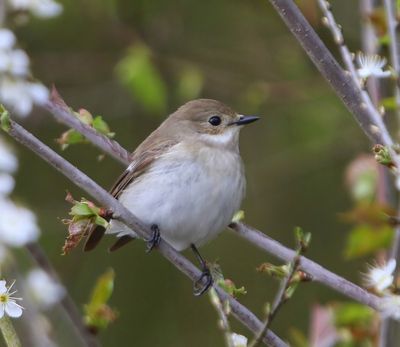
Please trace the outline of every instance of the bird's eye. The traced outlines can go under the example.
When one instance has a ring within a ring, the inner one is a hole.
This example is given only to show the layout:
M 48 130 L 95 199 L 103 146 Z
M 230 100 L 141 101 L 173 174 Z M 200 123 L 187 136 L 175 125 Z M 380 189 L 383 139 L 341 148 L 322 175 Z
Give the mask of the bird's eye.
M 221 123 L 221 118 L 218 116 L 213 116 L 211 117 L 210 117 L 208 121 L 211 125 L 216 126 L 220 125 Z

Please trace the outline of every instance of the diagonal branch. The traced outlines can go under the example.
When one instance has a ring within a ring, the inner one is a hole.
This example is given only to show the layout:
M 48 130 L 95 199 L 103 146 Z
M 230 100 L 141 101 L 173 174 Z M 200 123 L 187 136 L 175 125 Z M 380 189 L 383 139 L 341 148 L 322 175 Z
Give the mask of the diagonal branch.
M 28 148 L 59 171 L 76 185 L 89 194 L 102 205 L 113 211 L 113 217 L 121 221 L 134 231 L 144 239 L 148 239 L 153 232 L 147 227 L 119 202 L 86 175 L 71 164 L 35 137 L 18 124 L 10 120 L 8 133 L 19 142 Z M 218 286 L 214 287 L 221 299 L 229 301 L 233 315 L 248 328 L 255 333 L 261 328 L 261 322 L 254 314 Z M 196 267 L 182 255 L 176 251 L 162 239 L 157 249 L 161 254 L 178 268 L 184 274 L 194 281 L 198 279 L 201 274 L 200 270 Z M 286 343 L 273 333 L 269 331 L 263 341 L 268 345 L 280 347 L 287 347 Z
M 393 141 L 379 113 L 375 108 L 369 98 L 366 99 L 361 89 L 357 85 L 350 73 L 343 70 L 330 52 L 305 18 L 293 0 L 269 0 L 277 11 L 289 29 L 301 45 L 322 75 L 328 82 L 345 105 L 352 114 L 364 132 L 372 142 L 381 144 L 388 147 L 397 167 L 400 167 L 400 160 L 392 148 Z
M 314 280 L 339 292 L 357 301 L 367 305 L 375 309 L 379 309 L 379 297 L 368 292 L 362 288 L 324 268 L 318 264 L 302 256 L 301 261 L 301 268 L 312 276 Z M 264 233 L 242 223 L 237 223 L 230 226 L 231 229 L 249 242 L 284 261 L 289 263 L 295 256 L 295 251 L 268 237 Z M 99 138 L 93 143 L 97 146 L 104 152 L 109 153 L 113 151 L 112 147 L 107 147 L 108 143 L 105 136 L 95 131 L 95 136 Z M 74 117 L 72 113 L 66 105 L 66 109 L 58 111 L 65 115 L 63 123 L 68 125 L 73 123 L 69 121 L 69 118 Z M 77 128 L 73 127 L 83 135 L 88 138 L 87 133 L 89 127 L 83 127 Z M 119 160 L 128 166 L 131 162 L 120 157 Z M 117 157 L 118 153 L 114 152 L 112 156 Z M 53 98 L 49 103 L 51 104 L 55 102 Z M 61 98 L 57 93 L 57 98 Z M 53 111 L 56 108 L 52 107 Z

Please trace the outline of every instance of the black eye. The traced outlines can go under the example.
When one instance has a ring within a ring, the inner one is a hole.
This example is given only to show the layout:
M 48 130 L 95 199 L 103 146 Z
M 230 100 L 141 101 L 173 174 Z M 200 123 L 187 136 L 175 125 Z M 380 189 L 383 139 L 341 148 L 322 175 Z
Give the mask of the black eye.
M 210 117 L 208 121 L 211 125 L 216 126 L 220 125 L 221 123 L 221 118 L 218 116 L 213 116 L 211 117 Z

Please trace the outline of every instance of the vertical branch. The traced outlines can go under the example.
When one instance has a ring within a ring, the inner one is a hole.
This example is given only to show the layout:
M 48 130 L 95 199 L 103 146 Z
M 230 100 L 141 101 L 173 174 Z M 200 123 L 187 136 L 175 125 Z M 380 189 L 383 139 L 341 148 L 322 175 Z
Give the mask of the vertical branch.
M 396 73 L 395 97 L 396 101 L 398 116 L 400 111 L 400 97 L 399 84 L 400 62 L 400 52 L 397 32 L 398 22 L 396 16 L 396 0 L 384 0 L 384 2 L 386 13 L 386 17 L 388 32 L 390 39 L 390 43 L 389 47 L 391 59 L 391 63 Z
M 69 295 L 67 291 L 64 297 L 60 303 L 61 307 L 66 315 L 69 319 L 72 325 L 83 344 L 88 347 L 98 347 L 99 344 L 96 338 L 86 327 L 83 322 L 82 317 L 74 302 Z M 38 243 L 31 243 L 26 245 L 26 249 L 32 258 L 43 271 L 44 271 L 56 281 L 60 282 L 59 276 L 49 260 L 43 250 Z
M 208 293 L 212 304 L 216 310 L 218 314 L 219 318 L 220 327 L 224 334 L 226 346 L 229 347 L 234 347 L 234 344 L 232 340 L 232 333 L 228 319 L 228 318 L 224 310 L 223 304 L 217 293 L 214 288 L 211 288 Z
M 5 315 L 0 319 L 0 329 L 1 331 L 7 347 L 21 347 L 21 343 L 10 319 Z

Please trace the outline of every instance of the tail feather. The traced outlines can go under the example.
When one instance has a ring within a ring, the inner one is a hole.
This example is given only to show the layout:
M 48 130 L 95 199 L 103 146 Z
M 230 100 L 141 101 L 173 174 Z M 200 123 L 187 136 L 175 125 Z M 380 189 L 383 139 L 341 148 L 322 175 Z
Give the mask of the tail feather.
M 94 224 L 93 223 L 88 231 L 89 235 L 85 243 L 84 247 L 84 251 L 90 251 L 94 249 L 98 244 L 101 240 L 106 230 L 105 228 Z
M 109 249 L 110 252 L 113 252 L 117 250 L 125 245 L 131 241 L 135 239 L 135 237 L 128 235 L 124 235 L 120 237 L 117 240 Z

